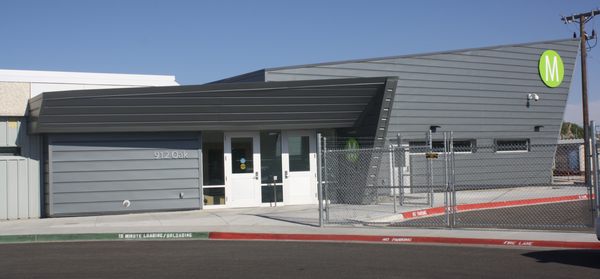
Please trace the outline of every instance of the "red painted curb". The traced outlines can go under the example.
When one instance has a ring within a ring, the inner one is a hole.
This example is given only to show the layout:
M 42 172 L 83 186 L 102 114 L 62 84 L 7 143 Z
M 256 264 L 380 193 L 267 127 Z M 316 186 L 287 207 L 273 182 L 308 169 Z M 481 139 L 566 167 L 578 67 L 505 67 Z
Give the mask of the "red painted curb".
M 444 237 L 422 237 L 390 236 L 354 235 L 309 234 L 283 234 L 261 233 L 244 233 L 222 232 L 209 232 L 209 239 L 224 240 L 268 240 L 291 241 L 323 241 L 346 242 L 365 242 L 388 243 L 421 243 L 454 244 L 485 245 L 508 246 L 531 247 L 567 248 L 582 249 L 600 249 L 600 242 L 581 242 L 559 241 L 529 240 L 499 239 L 458 238 Z
M 570 201 L 587 200 L 593 198 L 586 194 L 582 195 L 576 195 L 553 197 L 518 200 L 505 201 L 481 203 L 469 204 L 462 204 L 455 207 L 456 212 L 462 212 L 472 210 L 491 209 L 496 208 L 516 206 L 534 205 L 538 204 L 562 202 Z M 432 208 L 410 211 L 401 213 L 404 220 L 405 219 L 409 219 L 436 215 L 445 213 L 445 207 L 434 207 Z

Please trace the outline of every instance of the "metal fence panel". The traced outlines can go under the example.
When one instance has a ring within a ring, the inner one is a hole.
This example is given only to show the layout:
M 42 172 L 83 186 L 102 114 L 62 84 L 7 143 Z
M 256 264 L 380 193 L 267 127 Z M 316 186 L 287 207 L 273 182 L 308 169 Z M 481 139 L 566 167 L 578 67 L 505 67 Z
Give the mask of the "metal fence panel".
M 556 145 L 530 145 L 526 151 L 515 145 L 502 152 L 498 152 L 498 146 L 485 146 L 477 148 L 477 152 L 465 154 L 463 158 L 457 156 L 457 161 L 468 161 L 470 167 L 457 168 L 456 185 L 456 213 L 454 217 L 456 227 L 535 229 L 553 229 L 584 230 L 593 226 L 593 217 L 592 197 L 589 186 L 580 181 L 574 180 L 561 180 L 560 173 L 554 173 L 553 168 L 554 159 L 560 150 Z M 511 158 L 510 165 L 499 166 L 495 169 L 488 168 L 489 154 L 493 154 L 497 156 L 507 156 Z M 491 176 L 491 180 L 475 179 L 482 176 Z
M 342 147 L 325 148 L 323 154 L 323 216 L 325 224 L 362 225 L 394 227 L 441 227 L 582 230 L 590 230 L 593 225 L 595 196 L 591 185 L 585 185 L 581 174 L 573 150 L 578 150 L 578 146 L 567 147 L 556 144 L 537 145 L 522 141 L 497 142 L 493 145 L 481 146 L 452 140 L 452 133 L 440 133 L 436 135 L 428 135 L 421 140 L 405 141 L 398 139 L 396 145 L 385 148 L 346 149 Z

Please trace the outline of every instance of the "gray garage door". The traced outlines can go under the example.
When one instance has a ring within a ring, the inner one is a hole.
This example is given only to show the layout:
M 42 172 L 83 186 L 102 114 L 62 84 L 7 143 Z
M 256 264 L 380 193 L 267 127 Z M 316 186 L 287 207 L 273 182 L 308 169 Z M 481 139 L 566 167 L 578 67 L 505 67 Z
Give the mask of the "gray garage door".
M 197 209 L 201 207 L 200 196 L 200 143 L 199 134 L 185 134 L 170 133 L 166 134 L 150 134 L 50 135 L 48 139 L 48 156 L 47 207 L 49 216 L 79 215 L 184 209 Z

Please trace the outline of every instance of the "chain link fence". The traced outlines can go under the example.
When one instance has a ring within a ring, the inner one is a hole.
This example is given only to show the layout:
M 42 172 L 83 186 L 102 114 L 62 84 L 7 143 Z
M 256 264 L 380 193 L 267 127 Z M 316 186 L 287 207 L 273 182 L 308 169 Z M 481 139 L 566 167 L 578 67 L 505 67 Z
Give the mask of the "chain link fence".
M 585 184 L 580 170 L 578 145 L 568 146 L 557 144 L 532 144 L 526 140 L 495 141 L 492 145 L 478 146 L 472 141 L 454 140 L 451 133 L 441 133 L 435 136 L 430 133 L 422 139 L 408 140 L 398 139 L 386 148 L 348 148 L 342 144 L 335 143 L 324 146 L 322 154 L 322 190 L 323 219 L 325 224 L 364 225 L 398 227 L 441 227 L 576 230 L 590 230 L 593 226 L 595 211 L 593 187 Z

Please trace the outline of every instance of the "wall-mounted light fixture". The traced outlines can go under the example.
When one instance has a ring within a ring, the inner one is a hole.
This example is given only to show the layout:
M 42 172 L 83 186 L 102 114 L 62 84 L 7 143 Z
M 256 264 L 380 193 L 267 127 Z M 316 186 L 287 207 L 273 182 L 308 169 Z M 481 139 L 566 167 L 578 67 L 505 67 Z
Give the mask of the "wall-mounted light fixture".
M 527 99 L 530 100 L 538 101 L 540 98 L 538 94 L 534 93 L 529 93 Z
M 534 132 L 540 132 L 541 130 L 544 126 L 542 125 L 537 125 L 535 126 L 534 127 Z
M 532 101 L 532 100 L 536 102 L 540 100 L 540 98 L 538 94 L 534 93 L 529 93 L 527 96 L 527 105 L 525 106 L 530 107 L 530 101 Z
M 438 128 L 441 128 L 441 126 L 435 125 L 431 125 L 429 128 L 429 130 L 433 133 L 435 133 Z

